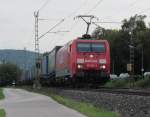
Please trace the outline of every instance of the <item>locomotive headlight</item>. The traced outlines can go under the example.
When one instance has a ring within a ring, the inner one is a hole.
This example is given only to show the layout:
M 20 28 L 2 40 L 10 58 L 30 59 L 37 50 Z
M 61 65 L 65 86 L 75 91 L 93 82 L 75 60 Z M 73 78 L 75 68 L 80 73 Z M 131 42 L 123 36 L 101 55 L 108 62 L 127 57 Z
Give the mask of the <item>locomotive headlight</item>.
M 84 59 L 80 58 L 78 58 L 77 61 L 78 64 L 80 64 L 84 63 Z
M 106 59 L 100 59 L 99 62 L 101 64 L 106 64 Z
M 78 70 L 79 69 L 82 69 L 84 67 L 81 65 L 77 65 Z
M 106 69 L 106 65 L 102 65 L 101 67 L 100 65 L 100 69 Z
M 95 56 L 91 54 L 90 57 L 91 58 L 93 58 Z

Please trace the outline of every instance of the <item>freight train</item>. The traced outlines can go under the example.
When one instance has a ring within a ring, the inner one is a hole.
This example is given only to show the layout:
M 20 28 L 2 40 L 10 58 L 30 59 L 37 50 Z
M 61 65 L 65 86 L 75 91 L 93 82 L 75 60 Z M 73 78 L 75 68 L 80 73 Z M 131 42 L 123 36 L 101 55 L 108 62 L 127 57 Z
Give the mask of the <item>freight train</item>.
M 108 81 L 109 80 L 110 72 L 110 51 L 109 44 L 107 40 L 97 40 L 93 38 L 88 35 L 84 35 L 83 37 L 75 39 L 75 40 L 69 42 L 63 46 L 56 46 L 53 50 L 49 52 L 44 54 L 41 58 L 41 71 L 40 80 L 42 84 L 49 84 L 58 82 L 61 83 L 67 82 L 72 83 L 99 83 L 103 83 Z

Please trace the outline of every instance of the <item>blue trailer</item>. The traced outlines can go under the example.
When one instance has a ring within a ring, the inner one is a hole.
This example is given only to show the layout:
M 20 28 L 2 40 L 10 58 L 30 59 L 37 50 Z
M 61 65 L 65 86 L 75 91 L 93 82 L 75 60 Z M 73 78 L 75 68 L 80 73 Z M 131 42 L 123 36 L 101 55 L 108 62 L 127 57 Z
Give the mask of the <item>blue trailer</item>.
M 40 80 L 41 84 L 45 85 L 49 85 L 50 83 L 51 82 L 52 82 L 55 77 L 55 73 L 56 61 L 56 55 L 57 51 L 61 48 L 61 46 L 57 46 L 51 51 L 46 53 L 45 52 L 41 58 L 41 69 Z
M 44 53 L 42 57 L 41 58 L 41 77 L 44 78 L 49 78 L 49 66 L 48 68 L 49 60 L 49 53 Z

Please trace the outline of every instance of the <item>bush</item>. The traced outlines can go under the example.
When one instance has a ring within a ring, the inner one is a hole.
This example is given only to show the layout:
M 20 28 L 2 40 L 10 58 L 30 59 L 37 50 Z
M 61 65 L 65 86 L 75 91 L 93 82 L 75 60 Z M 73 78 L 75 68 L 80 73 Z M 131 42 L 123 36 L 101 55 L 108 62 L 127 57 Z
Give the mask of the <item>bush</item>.
M 1 87 L 0 89 L 0 100 L 4 99 L 4 97 L 5 97 L 3 93 L 3 89 Z
M 108 87 L 112 87 L 117 88 L 115 87 L 119 88 L 123 88 L 128 86 L 127 85 L 129 81 L 126 79 L 114 79 L 116 80 L 111 80 L 111 81 L 106 83 L 105 86 Z
M 2 86 L 11 84 L 13 81 L 18 81 L 20 77 L 22 72 L 21 71 L 19 67 L 17 65 L 9 63 L 3 63 L 5 64 L 0 64 L 0 85 L 2 85 Z
M 0 109 L 0 117 L 6 117 L 6 114 L 4 110 L 2 109 Z
M 144 79 L 138 80 L 135 84 L 136 87 L 140 87 L 143 88 L 150 87 L 150 76 L 146 77 Z
M 137 87 L 142 88 L 146 88 L 150 87 L 150 76 L 148 76 L 144 78 L 140 77 L 137 79 L 135 80 L 137 81 L 133 81 L 132 79 L 132 81 L 128 79 L 119 79 L 111 80 L 111 81 L 106 83 L 105 85 L 106 87 L 115 88 L 128 88 L 132 86 L 132 88 Z M 133 84 L 130 84 L 131 83 Z

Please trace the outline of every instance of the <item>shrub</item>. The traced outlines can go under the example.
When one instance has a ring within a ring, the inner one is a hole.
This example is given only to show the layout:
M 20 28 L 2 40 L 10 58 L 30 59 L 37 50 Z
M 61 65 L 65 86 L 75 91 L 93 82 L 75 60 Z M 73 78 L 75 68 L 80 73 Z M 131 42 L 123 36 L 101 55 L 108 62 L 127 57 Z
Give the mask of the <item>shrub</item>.
M 145 87 L 150 87 L 150 76 L 145 77 L 144 79 L 138 80 L 135 84 L 136 87 L 147 88 Z
M 128 82 L 128 80 L 126 79 L 117 79 L 115 80 L 111 80 L 111 81 L 106 83 L 105 86 L 108 87 L 112 87 L 117 88 L 115 87 L 122 88 L 123 88 L 127 86 Z

